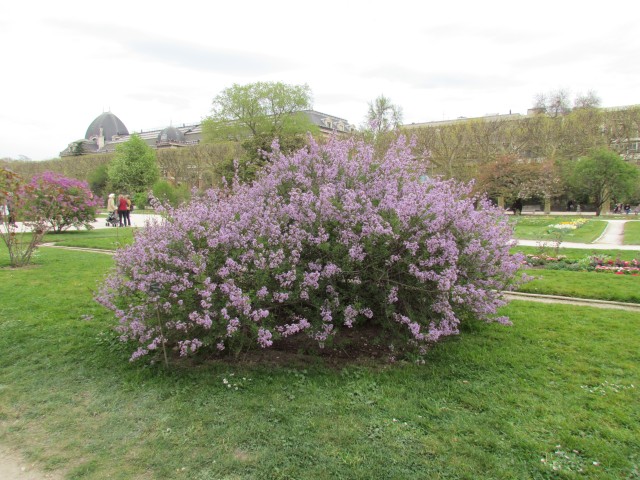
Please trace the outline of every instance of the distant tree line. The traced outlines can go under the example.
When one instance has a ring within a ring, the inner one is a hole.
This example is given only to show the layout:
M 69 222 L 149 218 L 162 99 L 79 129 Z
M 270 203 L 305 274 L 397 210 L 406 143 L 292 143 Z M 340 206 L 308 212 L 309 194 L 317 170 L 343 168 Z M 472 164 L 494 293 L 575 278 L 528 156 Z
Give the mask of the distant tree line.
M 572 189 L 571 178 L 580 159 L 605 150 L 618 155 L 630 165 L 640 166 L 639 134 L 640 130 L 640 107 L 617 110 L 609 110 L 592 107 L 581 107 L 557 115 L 544 112 L 519 118 L 512 117 L 470 120 L 419 126 L 401 129 L 400 133 L 413 135 L 416 140 L 414 151 L 429 164 L 432 175 L 467 181 L 475 180 L 477 189 L 508 201 L 520 198 L 553 198 L 577 196 L 576 201 L 596 203 L 583 194 L 584 189 Z M 640 192 L 637 184 L 630 193 L 626 187 L 611 193 L 611 199 L 640 201 Z

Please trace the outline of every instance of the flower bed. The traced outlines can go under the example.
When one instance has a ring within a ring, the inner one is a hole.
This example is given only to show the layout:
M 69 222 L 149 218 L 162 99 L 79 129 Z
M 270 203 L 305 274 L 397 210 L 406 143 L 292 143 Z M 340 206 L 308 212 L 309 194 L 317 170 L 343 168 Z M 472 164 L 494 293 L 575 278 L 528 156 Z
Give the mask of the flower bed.
M 630 261 L 623 261 L 619 259 L 613 260 L 600 257 L 592 257 L 594 267 L 594 271 L 601 273 L 612 273 L 620 275 L 629 275 L 636 276 L 640 275 L 640 263 L 638 260 L 634 259 Z
M 600 273 L 614 273 L 620 275 L 627 275 L 640 276 L 640 262 L 635 259 L 628 261 L 601 256 L 591 255 L 579 260 L 570 260 L 565 255 L 552 256 L 542 253 L 538 254 L 527 254 L 523 261 L 523 265 L 530 268 L 542 268 L 554 270 L 593 271 Z
M 565 221 L 558 224 L 551 225 L 550 228 L 558 230 L 575 230 L 583 225 L 589 221 L 586 219 L 578 219 L 571 221 Z

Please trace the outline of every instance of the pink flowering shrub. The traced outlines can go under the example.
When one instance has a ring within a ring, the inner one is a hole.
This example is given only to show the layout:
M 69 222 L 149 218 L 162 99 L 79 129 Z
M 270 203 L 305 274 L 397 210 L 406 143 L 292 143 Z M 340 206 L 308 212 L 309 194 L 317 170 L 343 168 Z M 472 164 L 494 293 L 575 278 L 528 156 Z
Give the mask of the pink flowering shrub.
M 0 167 L 0 237 L 7 248 L 9 256 L 9 262 L 12 267 L 21 267 L 29 264 L 46 231 L 46 224 L 36 216 L 34 200 L 37 194 L 34 188 L 24 183 L 21 177 L 9 170 Z
M 48 172 L 33 176 L 29 184 L 36 191 L 35 206 L 38 217 L 44 220 L 54 232 L 61 232 L 71 227 L 91 229 L 90 223 L 94 221 L 96 216 L 96 207 L 101 203 L 94 196 L 86 182 L 66 177 L 60 174 Z
M 434 180 L 420 180 L 425 165 L 415 162 L 405 139 L 401 138 L 380 159 L 375 157 L 371 146 L 351 140 L 333 140 L 327 145 L 312 144 L 287 157 L 275 146 L 269 166 L 252 185 L 235 185 L 226 191 L 210 191 L 184 206 L 168 211 L 165 222 L 148 226 L 131 246 L 117 252 L 115 270 L 106 280 L 96 300 L 115 312 L 123 340 L 132 340 L 139 344 L 131 359 L 157 353 L 166 347 L 185 355 L 201 350 L 228 352 L 257 346 L 267 348 L 279 339 L 295 335 L 306 335 L 323 346 L 342 330 L 375 323 L 396 340 L 401 337 L 411 346 L 422 350 L 442 337 L 457 333 L 461 320 L 475 319 L 508 323 L 507 319 L 495 316 L 497 308 L 504 304 L 499 292 L 514 287 L 521 258 L 510 255 L 508 244 L 512 231 L 505 217 L 485 200 L 469 197 L 470 185 Z

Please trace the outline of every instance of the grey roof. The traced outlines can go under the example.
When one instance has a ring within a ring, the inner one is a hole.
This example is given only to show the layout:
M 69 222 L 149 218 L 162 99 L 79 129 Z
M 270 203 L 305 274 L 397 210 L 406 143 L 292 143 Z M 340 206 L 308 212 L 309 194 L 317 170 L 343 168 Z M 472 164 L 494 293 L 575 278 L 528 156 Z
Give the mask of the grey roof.
M 310 120 L 313 123 L 323 130 L 328 130 L 332 131 L 335 130 L 341 132 L 349 132 L 356 128 L 349 124 L 347 120 L 337 117 L 312 110 L 305 110 L 304 112 Z
M 128 135 L 129 133 L 125 125 L 117 116 L 110 112 L 105 112 L 96 118 L 89 126 L 85 135 L 86 140 L 94 136 L 99 136 L 101 127 L 102 127 L 105 140 L 110 141 L 114 135 Z
M 185 142 L 185 136 L 183 132 L 173 126 L 169 126 L 160 131 L 157 137 L 157 143 L 168 142 L 177 142 L 181 143 Z

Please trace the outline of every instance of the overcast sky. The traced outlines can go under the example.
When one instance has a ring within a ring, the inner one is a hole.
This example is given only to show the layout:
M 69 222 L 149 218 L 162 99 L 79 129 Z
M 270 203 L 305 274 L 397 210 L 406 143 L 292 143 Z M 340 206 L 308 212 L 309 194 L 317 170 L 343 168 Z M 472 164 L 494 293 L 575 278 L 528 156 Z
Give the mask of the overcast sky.
M 0 80 L 0 158 L 25 156 L 37 160 L 56 157 L 70 142 L 82 138 L 93 119 L 108 109 L 119 117 L 131 132 L 198 122 L 210 113 L 212 99 L 226 87 L 260 81 L 280 81 L 291 84 L 308 84 L 313 92 L 315 110 L 343 118 L 358 126 L 363 123 L 368 103 L 382 93 L 403 109 L 405 123 L 509 113 L 526 113 L 536 94 L 564 88 L 574 96 L 594 89 L 605 107 L 640 103 L 640 1 L 516 1 L 341 0 L 305 1 L 256 0 L 194 1 L 21 1 L 3 2 L 0 12 L 0 43 L 3 47 Z

